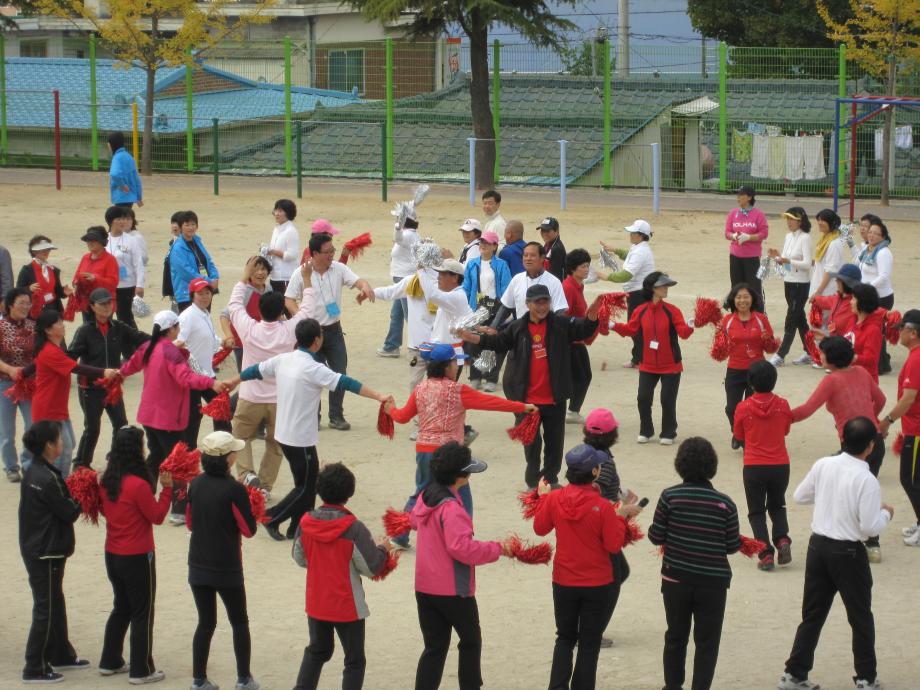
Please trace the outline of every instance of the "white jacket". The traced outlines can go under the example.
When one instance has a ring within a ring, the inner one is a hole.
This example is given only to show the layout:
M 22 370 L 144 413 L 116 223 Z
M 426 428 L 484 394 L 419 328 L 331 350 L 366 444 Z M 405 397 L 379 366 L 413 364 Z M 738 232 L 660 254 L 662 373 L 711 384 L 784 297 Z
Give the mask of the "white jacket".
M 798 229 L 792 232 L 787 232 L 781 254 L 782 258 L 788 259 L 787 272 L 784 281 L 790 283 L 810 283 L 812 276 L 812 264 L 814 253 L 810 234 Z

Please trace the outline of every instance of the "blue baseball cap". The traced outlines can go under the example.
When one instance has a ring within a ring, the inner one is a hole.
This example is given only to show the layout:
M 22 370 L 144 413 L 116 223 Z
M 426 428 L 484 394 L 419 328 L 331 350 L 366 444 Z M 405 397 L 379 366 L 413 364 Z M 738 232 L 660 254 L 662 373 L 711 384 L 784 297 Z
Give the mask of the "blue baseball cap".
M 850 263 L 842 265 L 837 272 L 828 272 L 831 278 L 839 279 L 846 285 L 851 288 L 860 283 L 862 278 L 861 270 L 857 265 Z
M 580 444 L 565 454 L 565 459 L 568 467 L 580 471 L 589 471 L 605 462 L 609 461 L 609 456 L 604 452 L 586 444 Z
M 423 343 L 419 348 L 419 353 L 424 361 L 442 362 L 454 359 L 460 364 L 470 357 L 466 354 L 456 352 L 452 345 L 444 343 Z

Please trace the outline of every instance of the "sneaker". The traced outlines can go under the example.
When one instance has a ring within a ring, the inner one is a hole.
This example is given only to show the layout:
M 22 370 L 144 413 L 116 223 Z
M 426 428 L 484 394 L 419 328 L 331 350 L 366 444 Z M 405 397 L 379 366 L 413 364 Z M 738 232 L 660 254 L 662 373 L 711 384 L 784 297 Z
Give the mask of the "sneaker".
M 772 355 L 768 362 L 776 368 L 784 366 L 784 358 L 776 354 Z M 798 363 L 797 361 L 793 363 Z
M 478 437 L 480 433 L 471 427 L 470 427 L 465 430 L 464 436 L 463 445 L 469 447 Z
M 219 690 L 219 686 L 206 678 L 200 682 L 193 681 L 190 690 Z
M 611 648 L 614 646 L 614 642 L 611 638 L 603 637 L 601 639 L 601 643 L 600 647 L 603 649 L 607 648 Z
M 496 383 L 487 381 L 483 386 L 483 391 L 489 393 L 494 393 L 497 389 Z
M 251 486 L 255 488 L 261 488 L 261 482 L 257 474 L 251 472 L 247 472 L 242 479 L 242 483 L 246 486 Z
M 908 546 L 920 547 L 920 530 L 917 530 L 910 536 L 903 539 L 904 544 Z
M 54 671 L 75 670 L 81 670 L 91 668 L 91 661 L 77 657 L 73 661 L 65 663 L 61 665 L 56 664 L 52 664 L 52 668 Z
M 787 538 L 779 539 L 778 548 L 777 565 L 788 565 L 792 561 L 791 548 L 791 541 Z
M 867 549 L 868 561 L 871 563 L 882 563 L 882 557 L 881 550 L 879 545 L 867 545 Z
M 767 572 L 773 570 L 775 566 L 774 562 L 774 558 L 772 554 L 767 554 L 759 559 L 757 566 L 759 570 Z
M 409 440 L 414 441 L 416 441 L 418 436 L 418 429 L 414 429 L 409 435 Z
M 161 670 L 155 670 L 149 675 L 142 677 L 130 677 L 128 681 L 131 685 L 137 685 L 155 683 L 165 679 L 165 673 Z
M 566 415 L 565 422 L 567 424 L 574 424 L 583 425 L 585 422 L 585 418 L 578 412 L 569 410 Z
M 885 689 L 877 677 L 874 681 L 868 681 L 860 679 L 854 679 L 856 690 L 883 690 Z
M 120 668 L 114 669 L 110 669 L 99 667 L 98 671 L 100 675 L 106 677 L 129 672 L 130 668 L 129 664 L 123 664 Z
M 348 422 L 344 418 L 340 419 L 330 419 L 328 423 L 328 427 L 336 430 L 345 431 L 350 430 L 351 427 L 349 422 Z
M 400 550 L 408 550 L 410 546 L 408 537 L 389 537 L 389 542 L 395 549 Z
M 646 444 L 650 441 L 650 437 L 641 435 L 640 434 L 637 438 L 637 443 L 642 444 Z
M 285 541 L 286 537 L 282 534 L 277 526 L 269 522 L 264 524 L 263 527 L 264 531 L 273 539 L 277 541 Z
M 793 365 L 806 365 L 812 362 L 812 357 L 806 352 L 802 352 L 804 353 L 793 361 Z
M 777 685 L 778 690 L 820 690 L 820 686 L 806 679 L 800 679 L 788 673 L 784 673 Z
M 171 513 L 168 518 L 169 524 L 173 526 L 182 526 L 186 524 L 186 518 L 184 514 L 175 513 Z
M 23 674 L 22 681 L 25 684 L 51 684 L 63 682 L 64 678 L 63 674 L 55 672 L 48 672 L 50 673 L 38 674 Z
M 260 690 L 260 685 L 254 678 L 250 677 L 248 679 L 242 680 L 238 680 L 235 686 L 235 690 Z
M 469 385 L 471 388 L 478 391 L 482 389 L 482 379 L 473 379 L 475 380 L 470 380 Z
M 5 473 L 7 481 L 11 483 L 17 483 L 21 482 L 21 477 L 20 473 L 18 469 L 14 470 L 6 470 Z
M 660 437 L 659 441 L 660 445 L 669 446 L 674 444 L 675 440 L 674 438 Z
M 901 532 L 903 537 L 910 537 L 917 533 L 920 529 L 920 525 L 914 524 L 909 526 L 902 528 Z
M 812 363 L 812 368 L 820 370 L 824 368 L 823 367 L 821 364 L 817 363 Z
M 400 351 L 398 348 L 394 350 L 387 350 L 381 347 L 376 350 L 377 357 L 390 358 L 400 358 Z
M 265 499 L 266 503 L 268 503 L 272 501 L 272 495 L 270 490 L 266 489 L 260 489 L 260 491 Z

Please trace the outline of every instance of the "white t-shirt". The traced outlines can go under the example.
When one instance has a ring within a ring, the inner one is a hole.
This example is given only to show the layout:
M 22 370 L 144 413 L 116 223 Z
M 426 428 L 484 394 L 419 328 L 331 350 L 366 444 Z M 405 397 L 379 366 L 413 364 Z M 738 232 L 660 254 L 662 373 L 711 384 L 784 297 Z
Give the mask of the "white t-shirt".
M 653 254 L 648 241 L 642 241 L 638 243 L 631 245 L 623 264 L 623 269 L 629 272 L 633 277 L 623 284 L 624 291 L 629 292 L 633 292 L 642 289 L 644 279 L 655 270 L 655 263 Z
M 324 327 L 340 321 L 342 285 L 353 287 L 360 277 L 344 264 L 334 260 L 326 272 L 321 274 L 314 270 L 311 276 L 311 284 L 314 290 L 314 307 L 311 317 L 315 319 Z M 285 297 L 296 300 L 301 296 L 303 289 L 303 273 L 299 270 L 293 273 L 285 293 Z M 338 313 L 329 314 L 330 310 Z M 329 307 L 334 303 L 336 307 Z
M 497 233 L 500 239 L 502 238 L 507 224 L 506 220 L 501 215 L 500 211 L 496 211 L 494 215 L 486 217 L 486 221 L 483 225 L 483 232 L 493 231 Z
M 394 230 L 394 242 L 391 254 L 390 273 L 392 277 L 397 278 L 414 275 L 417 266 L 412 253 L 412 248 L 419 240 L 419 235 L 414 229 L 406 228 L 400 230 L 397 226 Z
M 553 275 L 545 270 L 535 278 L 530 278 L 525 271 L 514 276 L 511 280 L 508 287 L 501 297 L 501 304 L 510 309 L 514 309 L 517 317 L 524 315 L 528 310 L 526 304 L 526 293 L 529 286 L 541 284 L 547 287 L 550 293 L 551 309 L 555 312 L 568 309 L 568 304 L 563 291 L 561 282 Z
M 429 311 L 427 300 L 423 297 L 412 297 L 407 294 L 408 285 L 415 277 L 414 273 L 394 284 L 386 286 L 374 288 L 375 298 L 390 301 L 406 298 L 408 310 L 408 331 L 407 346 L 412 349 L 418 349 L 422 343 L 430 341 L 435 315 Z M 433 273 L 433 269 L 424 269 Z
M 139 287 L 143 288 L 145 284 L 145 274 L 144 251 L 136 236 L 124 233 L 118 236 L 110 235 L 106 249 L 109 253 L 115 257 L 118 263 L 119 275 L 118 288 Z
M 197 363 L 204 374 L 211 377 L 215 376 L 212 364 L 213 355 L 221 348 L 221 340 L 216 332 L 209 313 L 193 303 L 179 315 L 178 321 L 180 329 L 177 339 L 183 343 Z
M 432 327 L 431 342 L 453 344 L 461 342 L 455 335 L 450 332 L 451 325 L 458 319 L 471 313 L 471 311 L 466 293 L 461 285 L 449 292 L 445 292 L 439 289 L 437 283 L 437 272 L 423 270 L 419 270 L 418 274 L 422 288 L 427 300 L 438 307 Z
M 486 260 L 480 257 L 479 292 L 487 297 L 495 299 L 496 295 L 496 288 L 494 271 L 491 266 L 491 260 Z
M 318 435 L 318 412 L 323 389 L 333 390 L 338 386 L 341 375 L 315 360 L 310 353 L 299 349 L 292 352 L 277 355 L 259 364 L 259 370 L 263 377 L 275 379 L 277 394 L 277 407 L 274 434 L 275 441 L 294 447 L 308 447 L 317 445 Z
M 850 252 L 843 238 L 838 238 L 830 243 L 821 259 L 815 258 L 810 290 L 810 296 L 815 295 L 826 273 L 838 271 L 842 265 L 850 260 Z M 836 285 L 834 280 L 829 280 L 826 286 L 820 295 L 833 295 L 836 291 Z
M 288 220 L 274 228 L 269 246 L 271 250 L 280 250 L 284 252 L 283 257 L 272 256 L 268 257 L 272 265 L 270 280 L 279 281 L 286 281 L 290 280 L 292 273 L 298 268 L 301 255 L 300 243 L 298 230 L 292 221 Z

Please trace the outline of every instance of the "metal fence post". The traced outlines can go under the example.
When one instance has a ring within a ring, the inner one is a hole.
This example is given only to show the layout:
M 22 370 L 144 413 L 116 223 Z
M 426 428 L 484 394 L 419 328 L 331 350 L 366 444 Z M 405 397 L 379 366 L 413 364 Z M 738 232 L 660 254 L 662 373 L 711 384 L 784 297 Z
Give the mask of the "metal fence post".
M 98 115 L 96 69 L 96 39 L 95 34 L 91 33 L 88 38 L 89 61 L 90 75 L 90 111 L 91 133 L 91 169 L 97 172 L 99 168 L 98 145 Z
M 56 189 L 60 191 L 62 187 L 61 180 L 61 141 L 60 118 L 60 94 L 58 90 L 53 90 L 53 97 L 54 119 L 54 148 Z
M 391 38 L 386 38 L 385 43 L 385 119 L 387 139 L 386 154 L 386 176 L 388 180 L 393 180 L 394 164 L 393 138 L 394 134 L 394 88 L 393 44 Z
M 727 120 L 727 46 L 724 42 L 720 42 L 719 47 L 719 190 L 724 192 L 728 190 L 727 169 L 728 153 Z
M 132 153 L 136 163 L 138 161 L 139 153 L 139 141 L 138 118 L 138 107 L 136 101 L 132 101 L 131 105 L 132 117 Z
M 213 173 L 213 185 L 214 195 L 219 195 L 219 118 L 212 118 L 213 159 L 212 163 Z
M 653 211 L 654 216 L 659 216 L 660 210 L 661 176 L 661 162 L 660 143 L 651 143 L 652 155 Z
M 493 124 L 495 147 L 495 155 L 493 175 L 493 184 L 498 185 L 500 178 L 500 164 L 501 160 L 500 143 L 501 115 L 500 47 L 499 39 L 495 39 L 493 45 L 493 64 L 492 87 L 493 102 L 492 107 Z
M 193 73 L 192 48 L 190 45 L 186 51 L 185 77 L 186 115 L 187 120 L 186 125 L 186 160 L 187 172 L 192 173 L 194 169 L 193 101 Z
M 567 140 L 559 140 L 560 152 L 560 208 L 565 210 L 567 206 L 567 181 L 566 177 L 567 161 Z
M 5 48 L 5 39 L 3 33 L 0 31 L 0 163 L 6 164 L 7 160 L 8 137 L 7 126 L 7 100 L 6 77 Z
M 604 48 L 603 65 L 603 77 L 604 81 L 603 94 L 603 140 L 604 144 L 603 171 L 603 186 L 608 189 L 611 185 L 611 75 L 610 42 L 606 39 L 602 44 Z
M 298 120 L 296 124 L 296 154 L 297 184 L 297 195 L 298 199 L 302 198 L 302 121 Z
M 475 168 L 475 158 L 476 138 L 471 137 L 467 139 L 469 146 L 469 198 L 471 206 L 475 206 L 476 177 Z
M 387 163 L 387 131 L 385 121 L 380 124 L 381 144 L 381 191 L 382 201 L 386 202 L 388 198 Z
M 845 44 L 841 44 L 838 49 L 838 97 L 842 98 L 846 98 L 846 48 Z M 845 156 L 845 144 L 839 126 L 836 132 L 838 153 L 837 164 L 842 167 Z M 837 176 L 839 184 L 838 193 L 843 192 L 843 181 L 845 177 L 841 168 Z M 838 104 L 838 124 L 845 116 L 845 106 L 842 104 Z M 850 145 L 855 147 L 856 143 L 855 140 Z
M 287 175 L 290 176 L 292 172 L 292 112 L 291 89 L 291 54 L 292 46 L 290 37 L 286 36 L 284 40 L 284 86 L 285 108 L 284 134 L 285 146 L 285 170 Z

